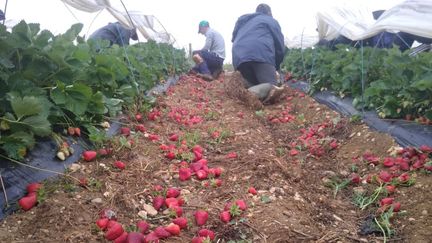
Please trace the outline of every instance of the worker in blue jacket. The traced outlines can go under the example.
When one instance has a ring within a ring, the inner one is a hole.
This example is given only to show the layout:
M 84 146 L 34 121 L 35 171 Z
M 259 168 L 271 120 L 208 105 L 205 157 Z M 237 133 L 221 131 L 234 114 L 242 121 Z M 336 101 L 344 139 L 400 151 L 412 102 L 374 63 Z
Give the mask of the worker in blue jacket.
M 108 40 L 110 43 L 110 47 L 114 44 L 121 46 L 129 45 L 130 41 L 130 39 L 134 40 L 138 40 L 136 29 L 128 29 L 122 25 L 118 22 L 114 22 L 116 23 L 110 23 L 107 25 L 97 30 L 91 35 L 90 35 L 89 39 L 99 39 Z
M 246 14 L 238 18 L 233 31 L 232 40 L 233 44 L 232 51 L 233 65 L 235 69 L 239 71 L 245 80 L 245 84 L 246 88 L 257 96 L 264 104 L 269 103 L 273 103 L 282 94 L 283 88 L 278 87 L 277 73 L 283 60 L 286 48 L 285 49 L 284 39 L 279 22 L 272 17 L 271 7 L 266 4 L 259 4 L 256 9 L 255 13 Z

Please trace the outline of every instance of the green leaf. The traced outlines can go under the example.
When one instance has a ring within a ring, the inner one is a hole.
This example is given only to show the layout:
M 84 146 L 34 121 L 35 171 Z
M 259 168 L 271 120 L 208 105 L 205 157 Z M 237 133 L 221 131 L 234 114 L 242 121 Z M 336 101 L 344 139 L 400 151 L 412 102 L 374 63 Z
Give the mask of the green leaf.
M 10 69 L 15 67 L 15 65 L 8 59 L 1 57 L 0 58 L 0 65 L 7 69 Z
M 47 30 L 43 30 L 35 39 L 34 41 L 34 45 L 38 46 L 39 48 L 43 48 L 47 46 L 48 45 L 48 41 L 52 38 L 53 38 L 53 34 L 49 31 Z
M 22 123 L 27 125 L 35 134 L 35 135 L 42 136 L 46 136 L 50 134 L 51 132 L 51 126 L 46 117 L 40 116 L 41 115 L 37 116 L 33 116 L 25 118 L 22 122 Z
M 432 78 L 428 79 L 423 79 L 415 82 L 411 84 L 411 86 L 422 91 L 428 90 L 432 91 Z
M 1 149 L 5 151 L 8 157 L 9 157 L 16 160 L 23 160 L 27 150 L 24 144 L 19 142 L 20 141 L 16 141 L 10 140 L 12 141 L 6 141 L 1 147 Z
M 16 140 L 21 142 L 28 148 L 32 148 L 35 144 L 35 140 L 33 136 L 33 134 L 21 131 L 13 133 L 9 136 L 9 137 Z
M 31 44 L 31 33 L 29 28 L 27 24 L 23 19 L 22 21 L 13 27 L 12 30 L 13 35 L 17 40 L 17 44 L 22 47 L 23 47 L 27 46 Z
M 66 101 L 66 108 L 71 111 L 77 115 L 83 115 L 86 111 L 92 95 L 92 91 L 90 87 L 86 85 L 77 83 L 77 84 L 72 85 L 66 87 L 66 94 L 67 92 Z
M 76 23 L 78 24 L 73 24 L 65 33 L 61 35 L 61 38 L 65 40 L 66 41 L 70 41 L 70 42 L 75 40 L 76 39 L 78 35 L 81 31 L 83 27 L 83 24 L 81 23 Z
M 114 116 L 119 113 L 122 109 L 123 100 L 114 98 L 106 98 L 105 100 L 105 104 L 107 108 L 110 115 L 110 116 Z
M 99 91 L 92 96 L 89 107 L 88 112 L 94 114 L 104 114 L 108 112 L 108 109 L 105 107 L 104 102 L 105 96 Z
M 18 120 L 21 120 L 23 117 L 28 116 L 34 115 L 42 112 L 43 108 L 39 101 L 41 100 L 37 98 L 30 96 L 25 96 L 24 98 L 13 96 L 10 99 L 11 105 L 14 112 L 17 117 Z
M 432 120 L 432 109 L 430 109 L 425 112 L 425 117 L 430 120 Z
M 59 82 L 58 85 L 51 93 L 51 97 L 57 105 L 61 105 L 68 110 L 72 112 L 77 116 L 82 115 L 86 112 L 90 101 L 92 97 L 92 89 L 88 86 L 84 84 L 76 83 L 73 85 L 63 87 Z
M 65 85 L 63 82 L 59 81 L 56 82 L 56 87 L 52 90 L 50 96 L 53 101 L 58 105 L 61 105 L 66 103 L 65 86 Z

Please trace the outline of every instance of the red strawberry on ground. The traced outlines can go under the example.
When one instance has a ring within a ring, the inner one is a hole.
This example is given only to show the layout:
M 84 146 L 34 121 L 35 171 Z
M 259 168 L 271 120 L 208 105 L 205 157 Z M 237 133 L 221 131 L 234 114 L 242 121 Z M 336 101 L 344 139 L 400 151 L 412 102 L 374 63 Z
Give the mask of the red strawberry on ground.
M 193 172 L 197 172 L 197 171 L 202 169 L 203 166 L 204 165 L 198 162 L 195 162 L 190 164 L 190 168 Z
M 161 196 L 157 196 L 153 198 L 153 207 L 157 210 L 158 210 L 163 206 L 165 202 L 165 198 Z
M 290 152 L 290 156 L 294 156 L 298 155 L 299 152 L 295 149 L 291 149 Z
M 175 213 L 176 217 L 181 217 L 183 213 L 183 209 L 179 206 L 175 205 L 171 205 L 169 208 Z
M 202 180 L 207 179 L 208 175 L 208 173 L 204 170 L 198 170 L 196 173 L 197 178 L 200 180 Z
M 167 145 L 163 144 L 162 143 L 159 147 L 161 150 L 166 151 L 170 149 L 171 148 Z
M 159 238 L 156 233 L 157 232 L 152 232 L 150 233 L 145 237 L 144 242 L 147 243 L 151 243 L 149 242 L 155 243 L 159 243 Z
M 240 200 L 236 200 L 235 203 L 239 208 L 243 211 L 247 209 L 247 206 L 244 200 L 238 199 Z
M 119 237 L 123 234 L 124 230 L 121 224 L 117 222 L 113 221 L 109 221 L 112 222 L 116 222 L 109 228 L 105 234 L 105 238 L 108 240 L 114 240 Z
M 142 116 L 140 113 L 138 113 L 135 115 L 135 119 L 139 122 L 141 122 L 143 117 Z
M 161 185 L 157 184 L 153 186 L 153 189 L 156 191 L 162 191 L 163 189 L 163 187 Z
M 230 215 L 229 211 L 224 211 L 220 213 L 220 218 L 222 222 L 227 223 L 231 220 L 231 213 Z
M 204 225 L 207 221 L 208 219 L 208 215 L 207 211 L 201 210 L 197 210 L 194 214 L 195 220 L 197 225 L 200 226 Z
M 114 167 L 119 168 L 117 169 L 124 170 L 126 166 L 127 165 L 123 162 L 119 161 L 115 161 L 114 163 Z
M 169 140 L 172 141 L 176 142 L 174 141 L 178 141 L 179 136 L 177 134 L 173 134 L 169 136 Z
M 191 242 L 194 243 L 203 243 L 205 239 L 204 237 L 194 237 Z
M 165 227 L 165 230 L 168 231 L 171 235 L 176 236 L 180 235 L 180 229 L 179 225 L 172 223 L 169 224 L 169 225 Z
M 203 152 L 203 150 L 201 146 L 199 145 L 195 145 L 192 149 L 193 152 L 195 152 L 195 151 L 200 153 L 201 155 Z
M 98 219 L 96 222 L 96 225 L 102 230 L 106 229 L 107 225 L 108 225 L 109 219 L 107 218 L 100 218 L 102 219 Z
M 139 124 L 135 126 L 135 131 L 142 132 L 143 134 L 146 130 L 145 126 L 143 124 Z
M 352 173 L 349 178 L 350 178 L 350 179 L 353 184 L 357 184 L 360 183 L 361 180 L 359 175 L 356 173 Z
M 188 224 L 188 223 L 187 219 L 183 217 L 180 217 L 175 219 L 174 218 L 173 223 L 178 225 L 181 228 L 179 229 L 183 229 L 187 228 Z
M 336 141 L 332 141 L 330 144 L 331 149 L 335 149 L 339 146 L 338 145 Z
M 172 151 L 169 151 L 171 152 L 167 152 L 169 153 L 164 156 L 170 160 L 172 160 L 176 158 L 176 154 Z
M 107 150 L 108 149 L 102 148 L 98 150 L 97 154 L 99 154 L 101 156 L 107 156 L 109 154 Z
M 139 232 L 144 234 L 148 231 L 150 226 L 149 225 L 146 221 L 142 220 L 141 220 L 139 221 L 138 221 L 136 225 L 139 231 Z
M 168 188 L 166 195 L 167 198 L 175 198 L 179 196 L 180 194 L 180 190 L 176 188 Z
M 26 189 L 28 193 L 37 192 L 37 190 L 39 190 L 42 186 L 42 184 L 38 183 L 31 183 L 27 185 Z
M 83 154 L 82 155 L 84 160 L 88 162 L 89 162 L 95 159 L 97 155 L 97 153 L 95 151 L 90 150 L 83 152 Z
M 180 168 L 179 171 L 179 180 L 181 181 L 185 181 L 190 179 L 192 174 L 192 173 L 191 169 L 187 168 Z
M 163 239 L 167 238 L 171 236 L 171 233 L 167 231 L 164 227 L 160 226 L 158 227 L 154 230 L 154 231 L 157 237 L 161 239 Z
M 214 179 L 213 180 L 212 178 L 211 183 L 213 187 L 218 187 L 222 186 L 222 180 L 218 178 Z
M 405 173 L 401 174 L 398 178 L 401 183 L 408 182 L 410 178 L 409 174 L 408 173 Z
M 21 198 L 18 202 L 21 208 L 25 211 L 27 211 L 34 207 L 37 203 L 37 197 L 36 193 L 30 193 L 30 194 L 26 196 Z
M 386 185 L 385 187 L 388 194 L 391 194 L 395 192 L 396 187 L 393 185 Z
M 253 195 L 257 195 L 257 192 L 255 188 L 254 187 L 250 187 L 248 190 L 249 193 Z
M 209 237 L 211 239 L 209 240 L 214 240 L 215 236 L 215 233 L 213 231 L 206 229 L 202 229 L 198 231 L 198 235 L 205 238 Z
M 393 212 L 399 212 L 401 207 L 401 203 L 399 202 L 394 202 L 393 204 L 392 202 Z
M 194 157 L 194 161 L 197 161 L 203 158 L 202 153 L 201 153 L 197 151 L 193 151 Z
M 384 157 L 383 164 L 385 167 L 390 167 L 394 166 L 394 159 L 391 157 L 386 157 L 385 159 Z
M 130 128 L 126 127 L 122 127 L 120 130 L 121 135 L 128 136 L 130 135 Z
M 113 241 L 115 243 L 131 243 L 136 241 L 128 241 L 128 235 L 130 235 L 126 232 L 122 232 L 124 233 Z
M 381 171 L 379 175 L 379 178 L 384 182 L 390 182 L 392 178 L 392 175 L 386 171 Z
M 388 198 L 390 197 L 381 199 L 380 204 L 381 206 L 388 205 L 392 204 L 394 200 L 394 198 Z
M 238 156 L 236 152 L 229 152 L 231 153 L 227 154 L 227 158 L 237 158 Z
M 165 200 L 165 204 L 168 208 L 172 206 L 179 206 L 179 203 L 177 198 L 166 198 Z

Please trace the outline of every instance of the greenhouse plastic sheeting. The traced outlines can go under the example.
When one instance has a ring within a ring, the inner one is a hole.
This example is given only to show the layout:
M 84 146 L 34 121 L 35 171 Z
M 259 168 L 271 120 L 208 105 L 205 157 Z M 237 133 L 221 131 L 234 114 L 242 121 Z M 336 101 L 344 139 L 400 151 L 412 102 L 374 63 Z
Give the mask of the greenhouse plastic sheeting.
M 328 91 L 321 92 L 313 93 L 312 97 L 320 103 L 324 104 L 336 111 L 346 116 L 361 115 L 364 122 L 377 131 L 386 133 L 392 136 L 398 144 L 404 147 L 411 146 L 420 147 L 418 146 L 425 145 L 432 146 L 432 126 L 417 124 L 418 123 L 401 120 L 394 120 L 390 121 L 385 119 L 380 119 L 375 111 L 365 111 L 364 113 L 355 109 L 352 105 L 352 98 L 346 98 L 342 99 L 336 96 L 332 93 Z M 305 82 L 295 82 L 297 83 L 288 82 L 288 85 L 304 92 L 309 92 L 309 84 Z
M 173 36 L 169 34 L 157 20 L 154 16 L 150 15 L 146 15 L 138 11 L 133 11 L 123 12 L 118 10 L 112 6 L 109 0 L 60 0 L 63 2 L 79 10 L 91 13 L 98 12 L 104 10 L 108 11 L 115 18 L 122 24 L 129 29 L 136 28 L 146 39 L 151 40 L 158 42 L 173 44 L 175 40 L 174 40 Z
M 400 32 L 404 32 L 427 38 L 432 38 L 432 1 L 418 0 L 408 0 L 388 9 L 375 21 L 373 17 L 372 11 L 358 6 L 354 7 L 333 7 L 317 12 L 316 16 L 317 26 L 317 33 L 315 39 L 313 35 L 305 36 L 298 36 L 286 41 L 288 47 L 310 47 L 316 44 L 319 39 L 332 40 L 341 35 L 353 41 L 366 39 L 385 31 L 395 33 Z
M 42 181 L 46 179 L 57 175 L 57 174 L 34 169 L 11 162 L 6 160 L 0 159 L 0 171 L 4 184 L 6 190 L 6 194 L 8 198 L 9 207 L 8 208 L 6 202 L 2 188 L 0 191 L 0 220 L 17 210 L 19 207 L 16 202 L 27 193 L 26 191 L 26 187 L 29 183 Z M 64 161 L 60 161 L 55 157 L 57 150 L 57 146 L 53 140 L 46 139 L 38 141 L 35 147 L 30 152 L 26 159 L 25 163 L 31 166 L 43 169 L 46 169 L 57 172 L 62 173 L 72 164 L 80 159 L 85 146 L 91 146 L 90 143 L 82 138 L 75 140 L 69 139 L 68 141 L 72 148 L 74 148 L 74 154 L 69 157 Z M 157 85 L 147 92 L 146 96 L 151 96 L 154 94 L 165 92 L 169 87 L 177 83 L 178 77 L 169 77 L 165 83 Z M 120 123 L 114 121 L 107 132 L 107 136 L 112 136 L 118 133 L 121 127 Z

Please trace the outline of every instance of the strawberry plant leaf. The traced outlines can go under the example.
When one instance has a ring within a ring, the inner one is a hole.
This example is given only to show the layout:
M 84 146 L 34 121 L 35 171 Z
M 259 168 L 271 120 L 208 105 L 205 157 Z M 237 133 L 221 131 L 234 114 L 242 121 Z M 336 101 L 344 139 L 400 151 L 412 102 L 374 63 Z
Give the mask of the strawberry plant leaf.
M 37 98 L 30 96 L 26 96 L 22 98 L 11 95 L 10 100 L 11 105 L 14 112 L 17 118 L 17 121 L 20 121 L 23 117 L 28 116 L 29 116 L 41 113 L 43 109 L 42 105 L 39 101 L 41 100 Z
M 32 148 L 35 144 L 35 140 L 32 134 L 27 133 L 22 131 L 18 132 L 16 132 L 11 134 L 9 137 L 14 140 L 19 141 L 28 148 Z
M 1 149 L 5 152 L 8 157 L 17 160 L 22 160 L 26 154 L 26 148 L 24 144 L 18 141 L 10 139 L 4 139 L 2 142 Z
M 51 132 L 51 125 L 48 121 L 46 117 L 41 116 L 43 115 L 38 115 L 36 116 L 31 116 L 26 118 L 21 122 L 24 124 L 28 126 L 33 131 L 35 135 L 42 136 L 46 136 L 50 134 Z

